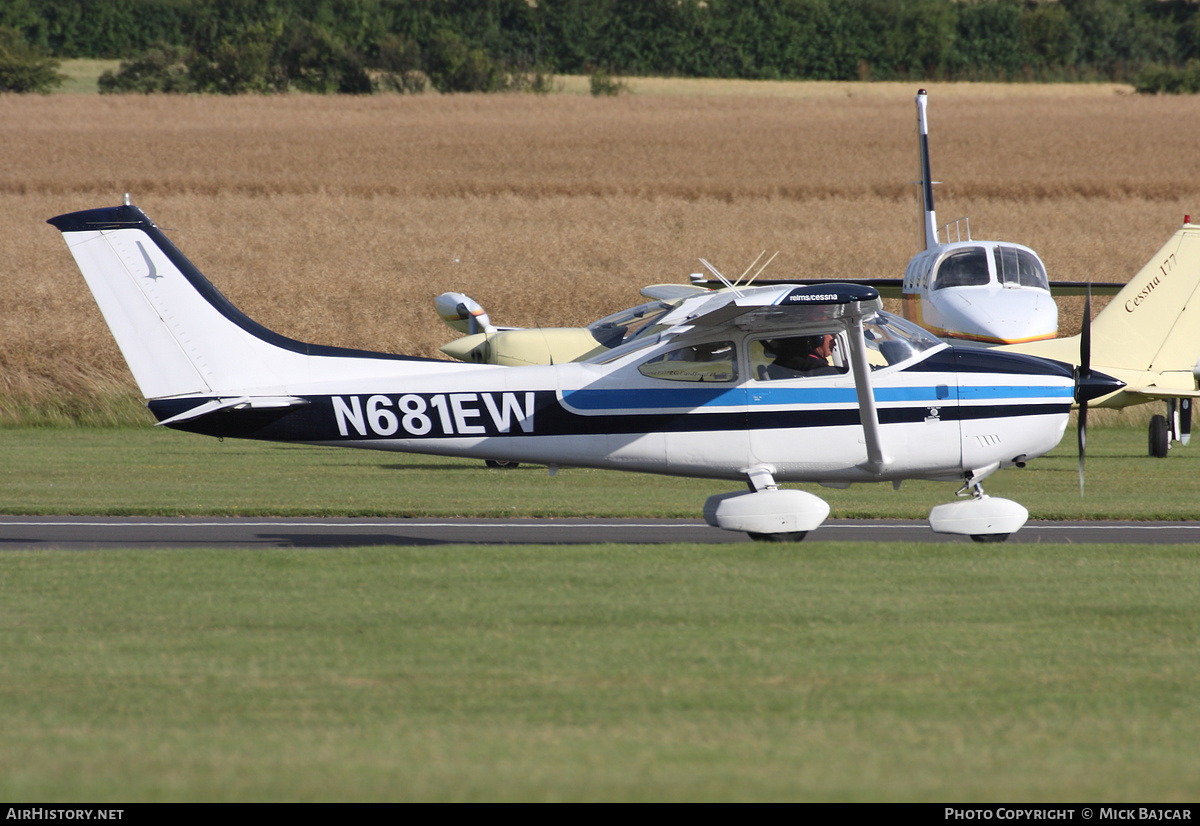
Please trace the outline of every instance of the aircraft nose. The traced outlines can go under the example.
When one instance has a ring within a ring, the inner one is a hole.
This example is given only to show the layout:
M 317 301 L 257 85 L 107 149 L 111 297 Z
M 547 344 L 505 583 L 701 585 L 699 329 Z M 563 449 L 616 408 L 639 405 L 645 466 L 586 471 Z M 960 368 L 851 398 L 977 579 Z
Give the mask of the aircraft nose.
M 944 317 L 943 328 L 970 338 L 994 342 L 1011 343 L 1053 337 L 1057 329 L 1058 318 L 1057 307 L 1050 296 L 1036 290 L 1015 290 L 987 285 L 952 289 L 933 293 L 937 308 Z
M 1119 390 L 1125 386 L 1124 382 L 1106 374 L 1093 370 L 1086 375 L 1076 377 L 1075 399 L 1077 403 L 1087 402 L 1100 397 L 1108 395 Z

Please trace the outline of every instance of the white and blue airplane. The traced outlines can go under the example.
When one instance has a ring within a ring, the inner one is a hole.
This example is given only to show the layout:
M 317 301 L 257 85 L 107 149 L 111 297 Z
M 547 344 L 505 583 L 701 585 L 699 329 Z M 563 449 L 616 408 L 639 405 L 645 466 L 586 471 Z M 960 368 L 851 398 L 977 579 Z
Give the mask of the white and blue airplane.
M 902 318 L 884 312 L 876 289 L 856 284 L 785 285 L 707 292 L 683 299 L 655 323 L 593 358 L 563 364 L 504 367 L 443 361 L 302 343 L 270 331 L 247 317 L 217 290 L 149 218 L 127 200 L 124 205 L 65 214 L 48 221 L 61 231 L 159 425 L 214 436 L 479 458 L 487 460 L 612 469 L 739 482 L 745 489 L 709 497 L 703 512 L 710 525 L 768 540 L 796 540 L 818 527 L 829 514 L 829 504 L 809 492 L 779 487 L 785 482 L 814 482 L 836 488 L 859 482 L 945 481 L 958 483 L 960 499 L 931 509 L 932 530 L 988 541 L 1000 541 L 1024 525 L 1029 513 L 1018 503 L 985 495 L 980 482 L 1001 468 L 1018 467 L 1056 447 L 1065 432 L 1072 404 L 1118 390 L 1122 383 L 1106 375 L 1031 356 L 952 346 Z

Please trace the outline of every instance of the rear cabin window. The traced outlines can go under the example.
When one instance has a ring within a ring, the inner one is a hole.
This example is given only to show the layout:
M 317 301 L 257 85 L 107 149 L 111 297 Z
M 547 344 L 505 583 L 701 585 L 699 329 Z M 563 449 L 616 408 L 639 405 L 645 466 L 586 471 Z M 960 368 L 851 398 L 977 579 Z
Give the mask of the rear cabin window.
M 737 379 L 736 352 L 733 342 L 723 341 L 681 347 L 646 362 L 637 369 L 646 377 L 675 381 L 704 382 L 730 382 Z
M 979 247 L 957 251 L 949 254 L 938 264 L 933 285 L 934 290 L 957 287 L 986 285 L 990 279 L 986 249 Z

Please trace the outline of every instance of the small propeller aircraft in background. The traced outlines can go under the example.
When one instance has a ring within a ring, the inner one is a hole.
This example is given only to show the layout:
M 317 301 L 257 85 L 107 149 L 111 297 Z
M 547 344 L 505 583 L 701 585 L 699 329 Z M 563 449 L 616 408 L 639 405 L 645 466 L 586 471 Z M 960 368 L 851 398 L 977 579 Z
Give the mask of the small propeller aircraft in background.
M 780 488 L 780 482 L 809 481 L 831 486 L 916 479 L 957 482 L 961 499 L 931 509 L 932 530 L 988 541 L 1000 541 L 1024 525 L 1029 513 L 1019 503 L 985 496 L 980 482 L 1000 468 L 1020 466 L 1054 448 L 1065 432 L 1072 403 L 1113 393 L 1121 384 L 1107 375 L 1021 354 L 950 346 L 908 321 L 883 311 L 878 291 L 864 285 L 776 286 L 705 292 L 680 300 L 645 332 L 584 361 L 517 367 L 469 364 L 301 343 L 270 331 L 245 316 L 218 291 L 128 197 L 124 205 L 65 214 L 49 220 L 61 232 L 159 424 L 206 435 L 571 466 L 739 481 L 746 489 L 711 496 L 703 509 L 708 524 L 761 539 L 795 540 L 821 525 L 829 504 L 807 491 Z
M 1149 451 L 1152 456 L 1166 457 L 1171 440 L 1188 443 L 1191 426 L 1192 401 L 1200 395 L 1200 227 L 1185 216 L 1181 227 L 1078 336 L 1004 346 L 996 349 L 1068 361 L 1083 348 L 1091 353 L 1091 361 L 1107 373 L 1123 380 L 1123 389 L 1095 401 L 1095 407 L 1118 409 L 1161 400 L 1167 403 L 1168 415 L 1153 415 L 1149 427 Z M 1090 321 L 1090 296 L 1085 311 L 1085 322 Z M 1084 347 L 1084 338 L 1090 336 L 1092 341 Z

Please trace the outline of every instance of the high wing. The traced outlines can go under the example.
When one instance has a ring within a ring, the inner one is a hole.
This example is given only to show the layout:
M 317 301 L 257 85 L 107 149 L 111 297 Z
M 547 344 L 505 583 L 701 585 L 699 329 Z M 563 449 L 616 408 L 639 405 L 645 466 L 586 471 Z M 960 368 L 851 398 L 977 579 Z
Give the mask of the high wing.
M 665 301 L 672 301 L 681 300 L 701 295 L 710 291 L 708 288 L 702 286 L 678 284 L 653 284 L 640 289 L 640 294 L 647 298 Z
M 1051 281 L 1049 283 L 1052 292 L 1058 297 L 1069 296 L 1083 296 L 1090 290 L 1093 295 L 1109 296 L 1118 294 L 1126 285 L 1122 283 L 1112 283 L 1106 282 L 1094 283 L 1075 281 Z M 903 279 L 893 278 L 882 278 L 878 279 L 843 279 L 836 282 L 866 286 L 875 289 L 882 298 L 901 298 L 903 294 Z M 835 282 L 829 279 L 760 279 L 755 282 L 757 286 L 778 286 L 783 285 L 818 286 Z M 714 280 L 705 280 L 696 283 L 702 286 L 716 289 L 724 286 Z
M 832 283 L 841 283 L 857 285 L 873 289 L 883 298 L 898 298 L 902 296 L 903 279 L 895 278 L 861 279 L 812 279 L 808 278 L 788 279 L 760 279 L 755 280 L 755 285 L 759 287 L 773 287 L 789 285 L 794 286 L 820 286 Z M 715 289 L 719 289 L 726 286 L 719 281 L 709 279 L 693 282 L 700 286 Z
M 673 328 L 676 334 L 695 329 L 713 330 L 723 325 L 730 325 L 742 330 L 766 331 L 788 329 L 804 323 L 862 316 L 882 309 L 879 293 L 871 287 L 858 284 L 824 282 L 813 287 L 791 283 L 742 289 L 733 288 L 688 299 L 659 321 L 662 326 Z

